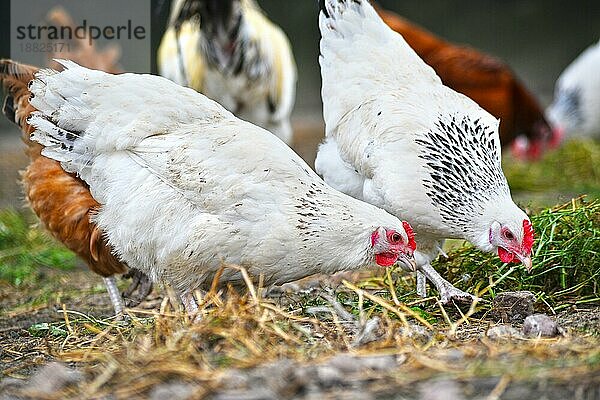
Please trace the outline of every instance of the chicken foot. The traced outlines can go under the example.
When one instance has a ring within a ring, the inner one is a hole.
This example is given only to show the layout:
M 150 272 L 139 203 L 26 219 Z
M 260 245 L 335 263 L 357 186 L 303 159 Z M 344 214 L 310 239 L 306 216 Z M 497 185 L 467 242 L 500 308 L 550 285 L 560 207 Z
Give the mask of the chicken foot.
M 122 278 L 131 278 L 132 281 L 128 288 L 122 293 L 122 297 L 126 299 L 128 307 L 134 307 L 140 304 L 151 292 L 153 288 L 152 282 L 147 275 L 135 268 L 130 268 L 128 272 Z
M 435 285 L 439 293 L 441 302 L 445 304 L 453 300 L 460 302 L 472 302 L 476 300 L 476 297 L 470 294 L 456 288 L 449 282 L 439 275 L 430 264 L 426 264 L 418 267 L 417 275 L 420 272 Z M 417 281 L 417 291 L 419 291 L 419 281 Z
M 311 307 L 312 311 L 315 312 L 325 311 L 338 316 L 342 322 L 350 323 L 354 329 L 354 339 L 351 346 L 356 348 L 368 343 L 378 340 L 381 336 L 382 324 L 380 318 L 376 316 L 371 318 L 365 319 L 361 312 L 361 318 L 358 318 L 353 314 L 347 311 L 342 304 L 338 302 L 333 291 L 327 290 L 319 295 L 330 304 L 333 308 L 325 307 L 321 308 L 317 307 Z
M 185 310 L 189 316 L 194 318 L 195 321 L 198 315 L 199 307 L 197 302 L 194 296 L 194 291 L 187 292 L 189 293 L 179 295 Z

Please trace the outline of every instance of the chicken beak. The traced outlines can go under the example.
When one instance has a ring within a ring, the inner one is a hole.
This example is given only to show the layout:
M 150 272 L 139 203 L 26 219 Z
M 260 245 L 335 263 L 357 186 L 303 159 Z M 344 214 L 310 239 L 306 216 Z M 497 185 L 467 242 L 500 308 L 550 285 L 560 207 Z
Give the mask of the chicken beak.
M 520 260 L 527 270 L 528 273 L 531 273 L 532 267 L 532 261 L 530 256 L 523 256 L 517 255 L 517 258 Z
M 402 268 L 409 271 L 416 271 L 417 267 L 415 260 L 413 255 L 409 255 L 404 253 L 401 253 L 398 257 L 398 262 L 403 265 L 401 265 Z

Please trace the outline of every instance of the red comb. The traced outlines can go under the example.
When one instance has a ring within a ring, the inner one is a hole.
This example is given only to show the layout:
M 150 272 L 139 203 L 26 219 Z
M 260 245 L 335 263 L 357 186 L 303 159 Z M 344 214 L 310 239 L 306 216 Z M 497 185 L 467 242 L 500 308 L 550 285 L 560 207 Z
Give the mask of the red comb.
M 408 222 L 404 221 L 402 221 L 403 227 L 408 237 L 408 244 L 410 248 L 414 251 L 416 250 L 416 243 L 414 239 L 414 234 L 413 230 L 411 226 Z
M 534 231 L 531 222 L 528 220 L 523 220 L 523 225 L 524 235 L 522 243 L 523 248 L 527 254 L 531 253 L 534 241 Z

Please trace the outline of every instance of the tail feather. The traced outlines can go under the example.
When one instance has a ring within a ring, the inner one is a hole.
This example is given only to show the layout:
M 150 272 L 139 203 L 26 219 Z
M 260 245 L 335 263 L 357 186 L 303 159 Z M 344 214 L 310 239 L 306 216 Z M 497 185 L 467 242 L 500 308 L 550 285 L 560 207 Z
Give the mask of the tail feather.
M 31 134 L 31 139 L 41 144 L 45 147 L 43 153 L 49 150 L 59 150 L 71 152 L 74 151 L 75 141 L 81 137 L 81 135 L 61 128 L 58 125 L 57 121 L 48 116 L 43 114 L 40 112 L 35 112 L 30 115 L 30 124 L 37 130 Z M 59 161 L 67 161 L 64 159 L 49 157 L 56 159 Z
M 29 116 L 27 121 L 35 130 L 29 138 L 43 146 L 42 155 L 60 162 L 65 171 L 82 175 L 91 162 L 92 155 L 83 140 L 85 130 L 89 124 L 92 114 L 91 109 L 79 98 L 86 90 L 81 88 L 82 76 L 75 76 L 71 73 L 70 68 L 80 68 L 76 63 L 63 60 L 56 60 L 66 69 L 60 72 L 50 69 L 42 69 L 35 74 L 35 78 L 29 86 L 31 91 L 30 102 L 38 111 L 32 112 Z M 62 78 L 57 78 L 60 73 Z
M 131 150 L 148 137 L 167 133 L 172 129 L 175 121 L 183 123 L 206 118 L 228 118 L 232 115 L 216 103 L 190 89 L 183 88 L 164 78 L 152 75 L 126 74 L 115 75 L 82 67 L 72 62 L 61 60 L 64 70 L 60 72 L 45 69 L 38 72 L 31 86 L 32 97 L 30 103 L 40 112 L 32 114 L 29 123 L 36 128 L 33 139 L 46 145 L 45 154 L 61 162 L 64 169 L 77 173 L 83 180 L 87 181 L 90 161 L 102 154 Z
M 46 157 L 60 162 L 64 170 L 69 173 L 76 173 L 85 180 L 86 176 L 86 168 L 90 166 L 93 156 L 86 149 L 84 143 L 80 140 L 83 136 L 83 133 L 71 131 L 60 127 L 58 121 L 38 111 L 31 114 L 29 120 L 29 124 L 36 130 L 30 134 L 31 140 L 40 144 L 43 146 L 41 154 Z

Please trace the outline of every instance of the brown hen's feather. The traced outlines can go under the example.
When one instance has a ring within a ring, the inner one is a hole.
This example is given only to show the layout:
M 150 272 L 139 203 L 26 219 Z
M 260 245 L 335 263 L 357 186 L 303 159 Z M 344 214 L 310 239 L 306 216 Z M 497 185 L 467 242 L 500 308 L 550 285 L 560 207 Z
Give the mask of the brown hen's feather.
M 524 86 L 506 64 L 499 60 L 469 47 L 456 45 L 448 42 L 392 12 L 378 8 L 377 11 L 387 25 L 403 36 L 406 41 L 425 62 L 433 68 L 445 84 L 455 90 L 468 96 L 501 121 L 500 126 L 500 138 L 503 146 L 509 145 L 521 133 L 534 141 L 548 141 L 551 130 L 544 117 L 543 110 L 535 98 Z
M 68 59 L 88 68 L 95 69 L 111 73 L 121 73 L 125 71 L 119 66 L 119 59 L 121 55 L 121 47 L 116 44 L 109 44 L 100 49 L 96 46 L 94 42 L 90 42 L 87 34 L 83 36 L 74 38 L 68 42 L 68 46 L 59 46 L 66 51 L 59 51 L 48 53 L 48 64 L 52 69 L 62 70 L 62 66 L 53 59 Z M 70 27 L 74 32 L 77 26 L 67 11 L 62 6 L 57 6 L 48 12 L 46 18 L 50 24 L 59 27 Z M 59 45 L 54 47 L 58 49 Z
M 28 148 L 27 152 L 31 161 L 28 167 L 23 173 L 23 184 L 30 206 L 52 235 L 81 257 L 89 266 L 92 271 L 104 277 L 127 272 L 127 267 L 115 258 L 96 227 L 89 219 L 99 206 L 91 195 L 85 182 L 63 170 L 58 162 L 41 156 L 41 146 L 31 141 L 29 136 L 33 129 L 27 122 L 28 115 L 35 110 L 29 103 L 29 94 L 28 85 L 38 68 L 13 62 L 9 60 L 0 60 L 0 80 L 7 94 L 3 109 L 4 113 L 21 128 L 23 140 Z

